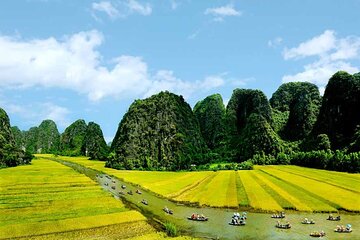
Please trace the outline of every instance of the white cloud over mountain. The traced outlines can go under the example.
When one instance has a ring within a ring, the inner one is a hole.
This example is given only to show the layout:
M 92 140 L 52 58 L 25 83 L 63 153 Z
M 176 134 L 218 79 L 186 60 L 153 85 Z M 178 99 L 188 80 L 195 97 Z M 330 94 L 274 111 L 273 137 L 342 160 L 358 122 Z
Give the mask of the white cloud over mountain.
M 104 57 L 97 49 L 104 41 L 103 34 L 96 30 L 81 32 L 59 39 L 53 38 L 27 40 L 5 36 L 0 36 L 0 79 L 0 87 L 7 88 L 25 88 L 36 87 L 69 89 L 88 96 L 93 101 L 97 101 L 105 97 L 126 98 L 143 97 L 162 90 L 168 90 L 185 96 L 189 96 L 196 91 L 206 91 L 224 85 L 226 80 L 221 76 L 209 76 L 194 82 L 182 80 L 174 76 L 173 72 L 168 70 L 159 70 L 154 73 L 149 72 L 147 63 L 139 56 L 120 55 L 112 61 L 114 65 L 110 67 L 105 64 Z
M 285 48 L 283 52 L 283 56 L 285 60 L 311 59 L 309 63 L 304 65 L 303 71 L 293 74 L 283 76 L 282 80 L 283 82 L 304 81 L 315 83 L 323 90 L 329 79 L 336 71 L 343 70 L 352 73 L 359 72 L 359 68 L 353 65 L 353 60 L 359 59 L 360 55 L 360 37 L 354 36 L 349 36 L 342 38 L 337 37 L 335 31 L 327 30 L 320 35 L 301 43 L 297 47 L 289 48 Z

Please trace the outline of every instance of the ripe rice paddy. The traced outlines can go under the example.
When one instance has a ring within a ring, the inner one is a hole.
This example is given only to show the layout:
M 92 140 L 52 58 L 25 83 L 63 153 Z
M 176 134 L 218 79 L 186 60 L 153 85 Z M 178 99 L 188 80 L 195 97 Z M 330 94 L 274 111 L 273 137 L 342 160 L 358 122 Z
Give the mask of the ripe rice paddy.
M 13 238 L 36 239 L 91 239 L 95 238 L 120 239 L 144 236 L 163 237 L 162 233 L 157 233 L 155 229 L 148 223 L 146 218 L 139 212 L 127 209 L 121 201 L 115 199 L 110 193 L 106 192 L 94 181 L 70 168 L 58 163 L 44 159 L 34 159 L 31 165 L 0 169 L 0 239 Z
M 167 198 L 182 202 L 196 203 L 200 205 L 216 207 L 244 207 L 253 209 L 257 211 L 279 211 L 285 209 L 312 212 L 332 212 L 340 210 L 355 212 L 360 212 L 360 174 L 351 174 L 331 171 L 312 169 L 294 166 L 256 166 L 255 170 L 233 171 L 221 171 L 215 172 L 211 171 L 199 172 L 159 172 L 114 170 L 104 167 L 104 162 L 88 160 L 84 157 L 75 158 L 65 157 L 58 157 L 58 159 L 74 162 L 103 172 L 117 177 L 125 181 L 140 185 L 144 188 Z M 41 155 L 43 157 L 54 157 Z

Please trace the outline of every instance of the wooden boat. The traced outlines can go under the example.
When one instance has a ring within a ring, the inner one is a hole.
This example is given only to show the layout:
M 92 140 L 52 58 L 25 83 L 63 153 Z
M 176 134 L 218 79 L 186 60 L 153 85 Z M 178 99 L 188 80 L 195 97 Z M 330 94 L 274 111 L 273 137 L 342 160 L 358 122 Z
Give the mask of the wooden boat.
M 352 228 L 351 224 L 347 224 L 346 227 L 346 229 L 344 226 L 340 226 L 338 225 L 336 229 L 334 229 L 335 232 L 342 233 L 350 233 L 352 232 Z
M 334 232 L 343 233 L 351 233 L 352 231 L 351 227 L 350 229 L 345 228 L 347 229 L 340 230 L 342 229 L 334 229 Z
M 291 228 L 291 224 L 276 224 L 275 227 L 282 229 L 290 229 Z
M 208 221 L 208 217 L 202 216 L 198 214 L 194 214 L 186 219 L 189 219 L 187 220 L 198 221 Z
M 330 215 L 327 219 L 327 220 L 332 221 L 340 221 L 341 219 L 341 217 L 340 216 L 334 217 Z
M 279 214 L 275 214 L 271 215 L 271 218 L 285 218 L 285 214 L 286 213 L 282 212 Z
M 229 221 L 229 225 L 238 226 L 242 226 L 246 225 L 246 221 L 242 221 L 236 222 L 231 221 L 230 223 Z
M 324 237 L 326 235 L 325 232 L 322 231 L 320 232 L 315 231 L 315 232 L 310 233 L 310 236 L 313 237 Z
M 173 213 L 174 212 L 170 209 L 166 207 L 162 209 L 164 210 L 163 211 L 167 213 L 172 215 Z
M 315 224 L 315 221 L 312 220 L 308 220 L 306 219 L 301 222 L 303 224 Z

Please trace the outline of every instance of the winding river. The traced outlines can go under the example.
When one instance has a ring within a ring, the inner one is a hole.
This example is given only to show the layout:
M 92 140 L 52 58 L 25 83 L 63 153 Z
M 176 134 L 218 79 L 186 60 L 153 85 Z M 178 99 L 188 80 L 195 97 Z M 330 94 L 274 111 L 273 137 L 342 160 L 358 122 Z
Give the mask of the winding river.
M 94 170 L 75 163 L 59 160 L 55 160 L 78 171 L 86 175 L 96 181 L 106 190 L 112 193 L 116 198 L 120 198 L 142 212 L 146 216 L 150 219 L 157 220 L 164 222 L 168 221 L 174 223 L 182 233 L 196 237 L 210 239 L 310 239 L 314 238 L 309 236 L 310 232 L 324 230 L 327 236 L 321 239 L 360 239 L 360 214 L 341 214 L 341 221 L 337 222 L 327 221 L 328 214 L 316 213 L 288 212 L 284 221 L 289 221 L 292 225 L 292 229 L 275 229 L 276 219 L 270 218 L 270 214 L 262 213 L 248 213 L 247 225 L 243 226 L 232 226 L 227 223 L 231 220 L 234 210 L 230 209 L 208 208 L 200 208 L 183 205 L 178 204 L 163 198 L 130 183 L 127 183 L 115 177 L 108 178 L 106 174 Z M 349 223 L 353 225 L 353 233 L 338 233 L 334 232 L 335 225 L 345 225 Z M 200 213 L 210 218 L 208 222 L 198 222 L 186 220 L 193 213 Z M 305 217 L 315 220 L 316 224 L 312 225 L 300 224 Z M 166 206 L 174 211 L 174 215 L 170 215 L 161 210 Z M 120 185 L 126 185 L 125 195 L 118 193 L 122 190 Z M 148 205 L 141 204 L 142 199 L 148 200 Z M 140 189 L 143 194 L 137 194 L 135 189 Z M 126 194 L 128 190 L 132 190 L 133 195 Z M 115 189 L 111 188 L 115 185 Z

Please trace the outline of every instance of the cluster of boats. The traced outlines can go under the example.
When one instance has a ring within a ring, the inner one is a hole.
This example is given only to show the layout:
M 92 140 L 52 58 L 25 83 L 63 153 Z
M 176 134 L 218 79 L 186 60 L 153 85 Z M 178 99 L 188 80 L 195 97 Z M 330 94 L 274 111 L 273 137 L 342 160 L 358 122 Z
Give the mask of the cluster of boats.
M 246 212 L 241 213 L 243 214 L 238 213 L 234 213 L 230 222 L 229 221 L 229 225 L 238 226 L 242 226 L 246 224 L 247 214 Z
M 338 225 L 334 230 L 335 232 L 342 233 L 348 233 L 352 232 L 352 228 L 351 224 L 347 224 L 346 227 Z M 282 223 L 278 220 L 275 226 L 275 227 L 283 229 L 289 229 L 291 228 L 291 224 L 288 222 L 284 224 L 285 223 Z M 312 237 L 323 237 L 327 234 L 323 231 L 313 231 L 315 232 L 311 232 L 310 235 Z M 331 213 L 328 218 L 325 220 L 334 221 L 340 221 L 341 217 L 339 216 L 334 217 Z M 285 218 L 285 214 L 286 213 L 282 212 L 279 214 L 274 214 L 270 217 L 273 218 Z M 313 219 L 309 220 L 310 219 L 306 218 L 300 223 L 305 224 L 315 224 L 315 222 Z
M 335 232 L 344 233 L 351 233 L 352 231 L 352 226 L 351 224 L 347 224 L 345 228 L 342 224 L 341 226 L 339 225 L 338 224 L 334 230 Z

